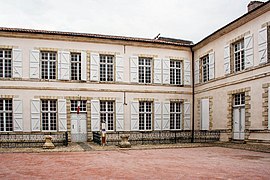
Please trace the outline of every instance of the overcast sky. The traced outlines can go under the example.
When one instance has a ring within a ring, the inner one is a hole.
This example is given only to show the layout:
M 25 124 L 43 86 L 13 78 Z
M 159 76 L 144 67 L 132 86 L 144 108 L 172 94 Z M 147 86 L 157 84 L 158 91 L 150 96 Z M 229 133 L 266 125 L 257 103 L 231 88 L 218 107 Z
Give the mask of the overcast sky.
M 64 31 L 67 31 L 116 35 L 149 38 L 153 38 L 159 33 L 164 37 L 170 37 L 191 40 L 195 43 L 208 35 L 218 29 L 247 12 L 247 5 L 251 0 L 0 0 L 0 26 L 5 27 L 38 29 Z

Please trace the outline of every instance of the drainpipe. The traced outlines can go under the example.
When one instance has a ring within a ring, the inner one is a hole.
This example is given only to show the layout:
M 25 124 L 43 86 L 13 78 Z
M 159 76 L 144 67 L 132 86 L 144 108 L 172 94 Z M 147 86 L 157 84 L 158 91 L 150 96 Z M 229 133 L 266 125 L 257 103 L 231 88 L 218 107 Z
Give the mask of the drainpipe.
M 191 143 L 194 143 L 194 113 L 195 115 L 194 111 L 195 107 L 194 101 L 195 103 L 195 82 L 194 82 L 195 80 L 194 73 L 195 75 L 194 71 L 195 67 L 194 69 L 194 52 L 192 48 L 193 47 L 190 47 L 192 54 L 192 124 L 191 135 L 192 133 Z

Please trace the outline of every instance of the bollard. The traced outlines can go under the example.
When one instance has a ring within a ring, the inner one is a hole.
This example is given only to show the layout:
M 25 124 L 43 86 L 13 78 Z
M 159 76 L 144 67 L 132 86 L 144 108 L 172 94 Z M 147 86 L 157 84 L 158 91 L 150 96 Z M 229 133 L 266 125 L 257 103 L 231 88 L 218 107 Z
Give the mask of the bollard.
M 43 145 L 43 149 L 54 149 L 55 147 L 53 143 L 52 142 L 52 136 L 48 135 L 46 135 L 45 138 L 45 144 Z

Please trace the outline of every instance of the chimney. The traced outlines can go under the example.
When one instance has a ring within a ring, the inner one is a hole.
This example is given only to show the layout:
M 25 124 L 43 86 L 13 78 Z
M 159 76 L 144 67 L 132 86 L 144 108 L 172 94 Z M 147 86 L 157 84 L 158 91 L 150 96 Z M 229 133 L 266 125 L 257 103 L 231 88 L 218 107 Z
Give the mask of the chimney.
M 258 1 L 252 1 L 248 4 L 247 8 L 248 6 L 248 12 L 249 12 L 258 7 L 262 5 L 263 3 L 264 5 L 264 2 Z

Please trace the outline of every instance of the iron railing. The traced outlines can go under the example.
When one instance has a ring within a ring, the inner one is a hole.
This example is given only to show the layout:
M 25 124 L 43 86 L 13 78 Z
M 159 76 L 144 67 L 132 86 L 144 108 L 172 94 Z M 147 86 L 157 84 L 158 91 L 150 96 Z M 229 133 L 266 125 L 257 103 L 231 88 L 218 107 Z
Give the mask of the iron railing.
M 192 138 L 192 134 L 191 131 L 155 131 L 153 132 L 111 132 L 106 134 L 106 144 L 109 145 L 118 145 L 121 141 L 121 135 L 125 134 L 129 135 L 129 142 L 133 145 L 141 144 L 139 145 L 148 144 L 164 144 L 183 143 L 187 143 L 191 142 Z M 194 134 L 194 142 L 212 142 L 219 141 L 220 137 L 220 132 L 218 131 L 195 131 Z M 93 132 L 93 141 L 98 144 L 101 144 L 101 136 L 100 132 Z
M 48 135 L 52 136 L 52 141 L 54 145 L 59 146 L 67 146 L 68 144 L 68 133 L 66 132 L 58 132 L 56 133 L 0 133 L 0 148 L 25 148 L 38 147 L 42 147 L 45 142 L 45 136 Z

